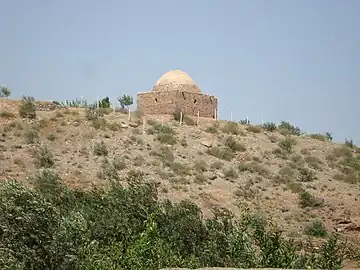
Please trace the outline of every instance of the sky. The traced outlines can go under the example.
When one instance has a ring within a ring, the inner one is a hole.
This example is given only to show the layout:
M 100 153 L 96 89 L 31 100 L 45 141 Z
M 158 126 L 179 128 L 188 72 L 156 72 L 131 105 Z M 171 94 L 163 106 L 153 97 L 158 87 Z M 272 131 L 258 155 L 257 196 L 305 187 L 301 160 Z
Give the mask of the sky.
M 219 119 L 241 120 L 248 117 L 252 123 L 288 121 L 309 133 L 331 132 L 336 141 L 342 142 L 346 139 L 353 139 L 355 143 L 360 144 L 359 106 L 360 90 L 360 0 L 354 0 L 220 0 L 61 0 L 0 0 L 0 84 L 10 88 L 15 99 L 24 95 L 32 96 L 39 100 L 63 100 L 83 97 L 92 102 L 98 97 L 108 96 L 115 101 L 117 96 L 127 94 L 136 97 L 137 92 L 149 91 L 162 74 L 174 69 L 180 69 L 188 73 L 203 91 L 219 97 Z

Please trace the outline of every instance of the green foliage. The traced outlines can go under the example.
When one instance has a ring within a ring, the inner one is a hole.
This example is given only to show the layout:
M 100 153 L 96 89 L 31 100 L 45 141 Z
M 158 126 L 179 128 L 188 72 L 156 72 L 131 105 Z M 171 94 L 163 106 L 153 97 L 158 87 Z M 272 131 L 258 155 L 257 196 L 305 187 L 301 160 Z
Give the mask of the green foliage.
M 97 102 L 99 103 L 98 106 L 100 108 L 110 108 L 110 100 L 108 96 L 104 97 L 101 101 Z
M 28 96 L 24 96 L 19 107 L 19 116 L 22 118 L 36 119 L 36 110 L 35 99 L 32 97 Z
M 94 155 L 99 156 L 107 156 L 108 154 L 107 146 L 106 145 L 104 141 L 100 141 L 102 142 L 96 142 L 93 147 L 93 151 Z
M 288 135 L 294 135 L 299 136 L 301 135 L 301 131 L 300 128 L 293 125 L 288 122 L 284 121 L 281 121 L 280 125 L 278 127 L 279 130 L 282 130 L 287 131 Z
M 183 113 L 182 116 L 182 122 L 186 124 L 187 125 L 192 126 L 196 125 L 196 121 L 192 119 L 192 118 L 188 116 Z M 174 111 L 173 116 L 175 121 L 180 121 L 181 115 L 181 111 L 177 109 L 177 110 Z
M 326 132 L 325 134 L 326 138 L 328 141 L 332 141 L 333 139 L 333 137 L 331 133 L 330 132 Z
M 345 146 L 349 147 L 350 149 L 354 149 L 355 145 L 353 142 L 353 141 L 351 138 L 350 140 L 346 139 L 345 142 Z
M 60 107 L 75 108 L 88 108 L 89 106 L 87 101 L 86 100 L 78 99 L 74 99 L 76 100 L 72 100 L 58 101 L 53 101 L 53 103 Z
M 3 118 L 15 118 L 16 116 L 14 113 L 6 111 L 0 111 L 0 117 Z
M 308 192 L 304 190 L 300 193 L 299 198 L 300 196 L 300 201 L 299 203 L 300 207 L 304 208 L 307 207 L 314 207 L 321 206 L 322 204 L 315 196 Z
M 338 238 L 332 237 L 318 250 L 309 247 L 301 252 L 294 242 L 283 237 L 280 231 L 274 226 L 267 226 L 267 221 L 245 211 L 239 220 L 224 209 L 215 209 L 212 217 L 205 219 L 197 206 L 188 201 L 173 203 L 167 200 L 159 201 L 156 184 L 144 181 L 141 174 L 131 174 L 125 179 L 127 183 L 124 187 L 117 181 L 110 181 L 107 189 L 73 190 L 61 183 L 58 175 L 51 171 L 45 170 L 35 176 L 34 182 L 35 188 L 30 189 L 14 181 L 0 181 L 0 269 L 7 269 L 134 269 L 158 269 L 167 267 L 184 268 L 215 267 L 254 268 L 262 267 L 303 269 L 307 267 L 329 269 L 339 269 L 342 261 Z
M 35 150 L 33 155 L 34 159 L 34 164 L 36 168 L 50 168 L 54 166 L 55 165 L 55 161 L 53 155 L 49 149 L 45 146 L 40 146 L 39 148 Z
M 306 226 L 305 231 L 306 234 L 317 237 L 325 237 L 327 234 L 327 232 L 325 227 L 322 221 L 318 219 L 314 220 Z
M 103 111 L 92 107 L 88 107 L 86 110 L 85 116 L 87 120 L 92 121 L 97 120 L 102 117 L 104 116 Z
M 292 148 L 295 143 L 294 140 L 290 139 L 291 138 L 287 138 L 285 139 L 280 141 L 278 144 L 279 147 L 288 153 L 292 153 L 293 149 L 294 148 Z
M 125 108 L 125 107 L 129 108 L 133 103 L 133 97 L 128 95 L 125 95 L 125 94 L 121 97 L 119 97 L 117 98 L 120 104 L 121 108 Z
M 264 130 L 271 132 L 275 131 L 277 129 L 277 125 L 275 123 L 271 122 L 266 122 L 268 123 L 264 123 L 262 126 Z
M 0 87 L 0 97 L 6 97 L 6 98 L 10 96 L 11 94 L 11 92 L 9 88 L 5 87 Z
M 238 125 L 236 122 L 233 122 L 229 121 L 228 123 L 227 121 L 221 129 L 224 133 L 227 133 L 236 135 L 240 133 Z
M 231 136 L 226 136 L 228 137 L 225 137 L 223 144 L 230 149 L 235 152 L 240 151 L 238 152 L 242 152 L 246 151 L 246 149 L 245 145 L 241 144 L 242 143 L 237 142 L 235 138 Z
M 238 122 L 242 125 L 250 125 L 251 124 L 250 120 L 246 119 L 242 120 L 241 120 Z

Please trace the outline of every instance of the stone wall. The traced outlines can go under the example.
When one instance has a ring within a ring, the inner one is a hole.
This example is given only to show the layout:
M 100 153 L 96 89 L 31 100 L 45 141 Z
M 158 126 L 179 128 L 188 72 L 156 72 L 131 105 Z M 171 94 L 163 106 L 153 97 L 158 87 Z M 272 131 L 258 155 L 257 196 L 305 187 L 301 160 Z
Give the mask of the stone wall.
M 156 115 L 167 114 L 171 114 L 178 109 L 188 116 L 197 116 L 199 110 L 199 117 L 214 118 L 217 111 L 218 105 L 218 100 L 215 96 L 211 96 L 199 93 L 172 90 L 170 91 L 155 91 L 142 93 L 138 93 L 137 98 L 137 109 L 141 112 L 145 114 Z
M 21 100 L 15 100 L 4 98 L 0 98 L 0 111 L 6 111 L 11 112 L 17 114 L 19 110 L 19 107 L 21 103 Z M 61 108 L 57 106 L 57 105 L 50 101 L 35 101 L 36 111 L 51 111 Z
M 153 91 L 174 91 L 183 91 L 188 92 L 199 93 L 201 92 L 199 87 L 193 84 L 180 84 L 170 83 L 172 84 L 167 84 L 155 85 L 152 90 Z

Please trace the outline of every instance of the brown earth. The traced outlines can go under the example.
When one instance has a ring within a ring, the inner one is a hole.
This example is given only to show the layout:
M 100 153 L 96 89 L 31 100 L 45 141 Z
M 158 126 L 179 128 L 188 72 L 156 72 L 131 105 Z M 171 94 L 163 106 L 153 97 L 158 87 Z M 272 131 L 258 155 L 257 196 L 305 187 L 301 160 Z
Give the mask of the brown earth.
M 255 126 L 242 125 L 230 122 L 201 119 L 198 125 L 182 125 L 168 116 L 164 117 L 160 116 L 146 117 L 144 124 L 136 112 L 132 112 L 130 123 L 127 115 L 120 112 L 110 112 L 100 119 L 87 121 L 85 109 L 61 109 L 50 111 L 37 111 L 37 120 L 20 119 L 17 115 L 19 101 L 2 100 L 0 119 L 0 180 L 16 179 L 31 186 L 31 176 L 37 171 L 35 152 L 44 147 L 48 149 L 55 159 L 54 167 L 69 186 L 88 188 L 93 185 L 106 186 L 106 170 L 108 170 L 102 150 L 106 149 L 108 153 L 106 159 L 117 164 L 115 171 L 121 177 L 140 171 L 144 173 L 146 179 L 159 182 L 159 192 L 162 198 L 168 198 L 175 201 L 190 199 L 201 207 L 207 216 L 213 206 L 221 206 L 230 210 L 236 215 L 241 207 L 247 207 L 275 221 L 290 236 L 298 238 L 306 237 L 304 231 L 308 224 L 317 219 L 322 220 L 327 231 L 332 232 L 336 231 L 349 240 L 349 248 L 360 246 L 360 159 L 358 148 L 349 144 L 338 144 L 324 140 L 324 137 L 304 135 L 299 136 L 283 135 L 284 131 L 270 132 Z M 308 207 L 300 207 L 300 195 L 303 190 L 314 196 Z M 162 123 L 173 128 L 174 134 L 157 135 L 156 129 Z M 226 140 L 233 143 L 228 145 L 234 150 L 224 147 Z M 233 155 L 229 160 L 221 158 L 221 155 Z M 186 123 L 191 124 L 189 118 Z

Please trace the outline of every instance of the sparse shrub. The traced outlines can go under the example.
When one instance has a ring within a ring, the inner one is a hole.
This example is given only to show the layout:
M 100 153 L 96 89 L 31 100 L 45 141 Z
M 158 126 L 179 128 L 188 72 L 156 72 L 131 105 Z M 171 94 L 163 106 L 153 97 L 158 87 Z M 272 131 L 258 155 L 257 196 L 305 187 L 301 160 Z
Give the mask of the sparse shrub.
M 279 147 L 288 153 L 292 153 L 293 149 L 294 148 L 292 148 L 295 143 L 295 141 L 289 138 L 288 138 L 281 140 L 278 144 Z
M 315 169 L 315 170 L 319 170 L 321 169 L 321 165 L 323 164 L 321 160 L 318 157 L 309 155 L 304 158 L 307 163 L 308 163 L 309 167 Z
M 205 129 L 206 132 L 211 133 L 217 133 L 218 132 L 218 128 L 217 127 L 213 125 L 214 126 L 210 126 Z
M 0 117 L 3 118 L 9 118 L 7 119 L 11 118 L 15 118 L 16 116 L 14 113 L 6 111 L 1 111 L 0 113 Z
M 225 177 L 225 178 L 232 179 L 237 178 L 238 175 L 236 171 L 233 167 L 227 167 L 223 169 L 223 173 Z
M 355 146 L 352 139 L 348 140 L 347 138 L 345 141 L 345 145 L 351 149 L 354 149 Z
M 39 148 L 35 150 L 33 154 L 34 160 L 34 164 L 36 168 L 51 168 L 55 165 L 55 161 L 53 155 L 49 149 L 45 146 L 40 146 Z
M 242 125 L 250 125 L 250 123 L 251 125 L 250 120 L 246 119 L 242 120 L 241 120 L 238 122 Z
M 225 133 L 232 134 L 236 135 L 239 134 L 239 128 L 237 123 L 235 122 L 233 122 L 229 121 L 231 122 L 227 122 L 222 126 L 221 130 Z
M 114 168 L 117 170 L 124 170 L 126 168 L 126 164 L 124 160 L 120 158 L 115 158 L 112 163 Z
M 277 129 L 277 125 L 275 123 L 271 122 L 267 122 L 263 124 L 262 127 L 265 130 L 269 132 L 272 132 L 276 130 Z
M 223 164 L 221 161 L 216 161 L 212 163 L 210 167 L 210 168 L 214 170 L 214 169 L 217 170 L 222 168 Z
M 284 139 L 286 140 L 281 140 L 278 144 L 279 147 L 283 150 L 289 153 L 293 152 L 292 151 L 292 144 L 288 141 L 290 140 L 288 140 Z
M 287 131 L 288 132 L 284 134 L 286 135 L 290 135 L 288 134 L 299 136 L 301 135 L 301 131 L 300 128 L 293 125 L 288 122 L 284 121 L 282 121 L 278 127 L 279 130 Z
M 7 87 L 2 86 L 1 88 L 0 86 L 0 98 L 4 97 L 6 98 L 10 96 L 11 94 L 11 90 Z
M 117 170 L 117 168 L 115 168 L 114 163 L 110 162 L 107 158 L 104 158 L 101 165 L 100 170 L 97 175 L 100 179 L 102 179 L 112 181 L 117 181 L 120 179 Z
M 306 234 L 311 236 L 320 237 L 324 237 L 328 234 L 327 233 L 326 229 L 322 221 L 318 219 L 317 219 L 315 220 L 314 220 L 306 226 L 305 231 Z
M 163 163 L 170 162 L 174 160 L 175 159 L 174 154 L 171 148 L 169 147 L 164 146 L 160 147 L 159 151 L 152 151 L 151 150 L 150 155 L 158 157 Z
M 104 116 L 103 111 L 95 108 L 93 107 L 89 107 L 88 109 L 87 107 L 85 114 L 85 118 L 90 121 L 93 121 L 98 119 Z
M 208 170 L 208 163 L 207 165 L 206 161 L 202 160 L 196 160 L 194 164 L 194 169 L 199 172 L 204 172 Z
M 114 122 L 110 122 L 112 123 L 108 123 L 107 126 L 109 129 L 109 130 L 113 131 L 117 131 L 121 130 L 121 127 L 118 123 Z
M 203 174 L 198 172 L 198 173 L 195 174 L 195 177 L 194 182 L 197 184 L 202 185 L 207 183 L 208 182 L 208 178 L 204 175 Z
M 13 162 L 14 162 L 14 164 L 20 167 L 25 168 L 25 164 L 22 159 L 18 158 L 15 158 Z
M 153 126 L 155 133 L 171 134 L 175 134 L 175 133 L 174 129 L 170 126 L 165 124 L 157 124 L 153 125 Z
M 161 133 L 157 135 L 156 138 L 159 142 L 163 144 L 174 145 L 177 143 L 177 139 L 176 138 L 173 134 Z
M 323 141 L 323 142 L 327 140 L 327 137 L 324 135 L 319 133 L 317 134 L 310 134 L 309 136 L 314 139 L 321 141 Z
M 153 126 L 160 124 L 156 121 L 152 119 L 148 119 L 147 122 L 148 125 Z
M 269 170 L 267 169 L 257 162 L 255 161 L 251 161 L 253 162 L 241 163 L 238 166 L 238 168 L 239 172 L 243 172 L 247 171 L 253 173 L 257 173 L 262 176 L 264 177 L 268 177 L 270 174 Z
M 229 161 L 234 158 L 235 155 L 233 151 L 227 147 L 211 147 L 213 148 L 209 148 L 207 151 L 208 154 L 218 158 L 221 159 Z
M 36 117 L 36 109 L 35 100 L 33 97 L 29 96 L 24 96 L 19 106 L 19 116 L 22 118 L 35 119 Z
M 96 118 L 98 119 L 93 119 L 91 122 L 93 127 L 96 129 L 100 129 L 105 130 L 107 125 L 106 120 L 103 118 Z
M 300 174 L 299 181 L 302 182 L 311 182 L 317 179 L 316 175 L 312 170 L 305 168 L 298 168 L 299 174 Z
M 326 138 L 328 141 L 332 141 L 333 139 L 333 137 L 331 133 L 330 132 L 326 132 L 325 134 Z
M 26 143 L 29 144 L 33 144 L 37 142 L 39 138 L 37 131 L 33 129 L 27 129 L 24 133 L 24 138 Z
M 299 203 L 300 207 L 304 208 L 307 207 L 312 207 L 321 206 L 322 203 L 317 199 L 312 194 L 305 190 L 300 193 L 300 201 Z
M 182 122 L 186 124 L 187 125 L 192 126 L 196 125 L 196 121 L 190 117 L 186 115 L 183 112 L 182 117 Z M 173 117 L 175 121 L 180 121 L 181 115 L 181 111 L 179 110 L 175 110 L 174 114 L 173 112 Z
M 182 138 L 180 142 L 181 146 L 185 147 L 189 146 L 188 145 L 186 138 Z
M 57 137 L 55 137 L 57 136 L 53 134 L 49 134 L 47 137 L 48 140 L 51 141 L 55 141 Z
M 250 126 L 247 126 L 246 130 L 249 132 L 256 133 L 260 133 L 261 131 L 261 127 L 253 125 L 248 125 Z
M 108 154 L 108 152 L 106 144 L 105 145 L 104 141 L 99 142 L 101 143 L 97 142 L 95 143 L 93 147 L 93 153 L 97 156 L 107 156 Z
M 237 140 L 233 138 L 235 137 L 229 136 L 227 136 L 224 140 L 223 145 L 235 152 L 242 152 L 246 151 L 246 147 L 242 144 L 236 141 Z

